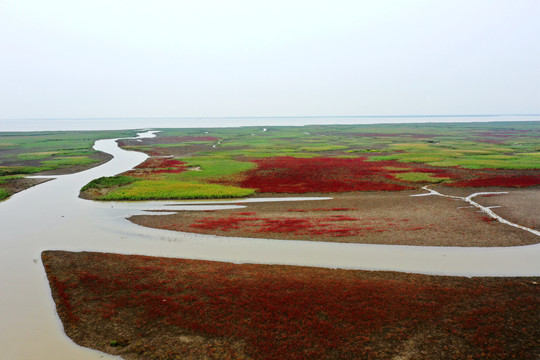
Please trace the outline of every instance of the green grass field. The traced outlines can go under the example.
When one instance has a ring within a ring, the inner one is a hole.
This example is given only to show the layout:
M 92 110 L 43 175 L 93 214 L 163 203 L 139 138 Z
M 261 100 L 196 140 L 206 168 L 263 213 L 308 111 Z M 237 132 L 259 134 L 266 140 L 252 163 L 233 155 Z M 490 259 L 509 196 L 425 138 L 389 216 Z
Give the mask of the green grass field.
M 203 156 L 188 158 L 181 159 L 188 165 L 186 166 L 199 169 L 195 171 L 188 171 L 177 174 L 167 174 L 167 178 L 182 181 L 190 181 L 217 180 L 238 174 L 251 169 L 255 167 L 255 164 L 247 162 L 238 161 L 227 157 L 213 156 Z
M 450 178 L 441 177 L 437 177 L 431 176 L 434 174 L 424 173 L 409 172 L 407 173 L 399 173 L 394 175 L 399 179 L 411 182 L 417 182 L 438 183 L 450 180 L 448 179 Z
M 110 192 L 106 195 L 98 198 L 98 200 L 146 200 L 169 199 L 199 199 L 230 198 L 245 197 L 253 194 L 254 190 L 216 184 L 210 184 L 186 182 L 166 180 L 143 180 L 116 189 Z

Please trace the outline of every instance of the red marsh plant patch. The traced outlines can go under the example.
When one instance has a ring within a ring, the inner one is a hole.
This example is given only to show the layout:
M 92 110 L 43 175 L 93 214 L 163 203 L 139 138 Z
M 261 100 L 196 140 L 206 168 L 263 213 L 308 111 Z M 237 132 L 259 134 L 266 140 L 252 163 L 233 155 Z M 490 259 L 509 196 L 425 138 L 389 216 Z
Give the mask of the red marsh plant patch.
M 179 173 L 183 172 L 187 170 L 186 165 L 184 162 L 170 158 L 152 157 L 135 167 L 135 169 L 125 173 L 125 175 L 132 176 L 136 176 L 142 177 L 150 175 L 166 173 Z
M 185 163 L 181 161 L 170 158 L 163 158 L 153 157 L 155 158 L 150 158 L 145 161 L 137 166 L 135 167 L 141 169 L 155 169 L 172 168 L 181 167 L 185 165 Z
M 414 188 L 395 183 L 395 178 L 383 167 L 394 166 L 403 166 L 403 164 L 393 161 L 367 161 L 367 158 L 327 158 L 323 157 L 309 158 L 281 157 L 272 157 L 252 160 L 259 166 L 245 173 L 245 177 L 240 183 L 242 187 L 255 188 L 262 192 L 285 193 L 330 192 L 365 191 L 395 191 Z
M 198 358 L 243 358 L 277 360 L 348 359 L 391 359 L 412 352 L 415 359 L 537 359 L 539 331 L 536 315 L 540 302 L 539 289 L 531 279 L 457 278 L 378 272 L 370 272 L 264 265 L 239 265 L 216 262 L 91 253 L 45 252 L 43 258 L 59 313 L 67 333 L 78 341 L 92 333 L 97 347 L 110 352 L 113 341 L 140 358 L 178 359 L 185 344 L 178 340 L 165 349 L 166 341 L 145 347 L 143 342 L 157 333 L 158 339 L 177 338 L 186 334 L 207 339 L 221 339 L 225 342 L 243 342 L 242 355 L 229 354 L 225 357 L 212 356 L 211 349 L 200 347 Z M 131 343 L 139 343 L 138 347 L 129 348 Z M 158 350 L 165 355 L 156 358 Z
M 481 178 L 458 182 L 449 185 L 449 186 L 460 187 L 526 187 L 540 185 L 540 175 L 531 175 L 513 176 L 509 175 L 505 176 L 504 175 L 500 176 L 496 176 Z
M 238 231 L 255 236 L 262 233 L 270 233 L 300 235 L 338 237 L 363 236 L 371 233 L 390 231 L 413 231 L 426 229 L 430 227 L 420 227 L 412 228 L 406 224 L 403 225 L 390 222 L 394 219 L 363 219 L 346 215 L 317 216 L 301 217 L 288 216 L 284 217 L 260 217 L 238 216 L 245 214 L 250 215 L 254 213 L 235 213 L 234 215 L 228 216 L 208 216 L 194 221 L 187 227 L 190 229 L 203 230 L 203 232 L 221 231 L 225 232 L 232 231 Z M 183 230 L 181 226 L 172 225 L 165 228 L 172 230 Z

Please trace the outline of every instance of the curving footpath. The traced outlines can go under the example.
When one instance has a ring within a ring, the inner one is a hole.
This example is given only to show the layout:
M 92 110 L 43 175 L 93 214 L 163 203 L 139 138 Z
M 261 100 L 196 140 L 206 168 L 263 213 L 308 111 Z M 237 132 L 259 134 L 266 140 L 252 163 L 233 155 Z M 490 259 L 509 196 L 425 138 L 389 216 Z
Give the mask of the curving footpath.
M 77 346 L 62 332 L 62 325 L 56 313 L 40 257 L 42 250 L 92 251 L 225 261 L 239 263 L 281 264 L 369 270 L 386 270 L 432 274 L 470 276 L 540 276 L 540 245 L 497 248 L 426 247 L 352 244 L 219 237 L 146 228 L 131 223 L 125 219 L 131 215 L 143 213 L 145 209 L 197 210 L 239 207 L 233 203 L 247 200 L 210 202 L 178 202 L 108 203 L 87 201 L 78 198 L 79 189 L 91 180 L 101 176 L 111 176 L 128 170 L 148 158 L 145 154 L 121 150 L 113 139 L 96 141 L 95 149 L 114 155 L 112 160 L 98 167 L 76 174 L 59 176 L 55 179 L 17 194 L 7 201 L 0 203 L 0 216 L 2 226 L 0 265 L 0 359 L 12 360 L 27 359 L 112 359 L 117 357 Z M 447 196 L 430 189 L 428 195 Z M 471 196 L 463 200 L 475 206 Z M 153 136 L 150 132 L 141 136 Z M 325 198 L 311 198 L 315 201 Z

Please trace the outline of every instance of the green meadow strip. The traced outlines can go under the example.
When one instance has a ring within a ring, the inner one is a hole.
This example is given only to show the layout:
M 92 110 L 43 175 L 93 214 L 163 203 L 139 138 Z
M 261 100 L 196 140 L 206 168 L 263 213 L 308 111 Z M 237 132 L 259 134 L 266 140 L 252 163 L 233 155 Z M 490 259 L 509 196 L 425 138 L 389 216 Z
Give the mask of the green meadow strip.
M 83 156 L 76 156 L 74 157 L 58 157 L 51 160 L 46 160 L 41 162 L 42 166 L 46 169 L 53 170 L 62 167 L 74 166 L 91 164 L 97 162 L 98 160 L 93 159 Z
M 198 170 L 190 170 L 177 174 L 173 174 L 167 175 L 172 179 L 176 179 L 182 181 L 194 181 L 210 179 L 215 180 L 224 177 L 238 174 L 245 171 L 255 168 L 256 164 L 249 162 L 239 161 L 222 157 L 194 157 L 190 158 L 182 158 L 181 160 L 186 163 L 186 167 Z
M 201 199 L 224 198 L 232 198 L 243 197 L 251 195 L 255 192 L 253 189 L 245 189 L 232 186 L 228 186 L 216 184 L 208 184 L 161 180 L 154 181 L 150 180 L 142 180 L 114 190 L 99 198 L 99 200 L 156 200 L 179 199 Z
M 395 177 L 402 180 L 413 182 L 424 182 L 437 183 L 444 182 L 449 180 L 449 178 L 440 177 L 436 177 L 432 176 L 434 174 L 427 173 L 410 172 L 406 173 L 402 173 L 394 174 Z

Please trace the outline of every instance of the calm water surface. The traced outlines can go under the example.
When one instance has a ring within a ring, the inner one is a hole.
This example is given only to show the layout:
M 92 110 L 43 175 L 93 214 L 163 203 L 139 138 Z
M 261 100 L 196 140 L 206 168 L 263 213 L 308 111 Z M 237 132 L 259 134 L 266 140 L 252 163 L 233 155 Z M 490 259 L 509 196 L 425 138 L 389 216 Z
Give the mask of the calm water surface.
M 451 116 L 379 116 L 303 117 L 228 117 L 218 118 L 214 117 L 184 118 L 112 118 L 76 119 L 0 119 L 0 131 L 50 131 L 73 130 L 108 130 L 154 128 L 179 128 L 212 127 L 259 126 L 296 126 L 316 124 L 364 124 L 393 123 L 460 122 L 520 121 L 540 121 L 540 115 L 507 115 Z

